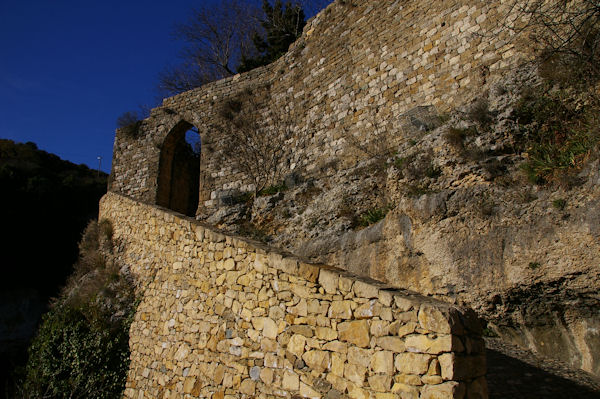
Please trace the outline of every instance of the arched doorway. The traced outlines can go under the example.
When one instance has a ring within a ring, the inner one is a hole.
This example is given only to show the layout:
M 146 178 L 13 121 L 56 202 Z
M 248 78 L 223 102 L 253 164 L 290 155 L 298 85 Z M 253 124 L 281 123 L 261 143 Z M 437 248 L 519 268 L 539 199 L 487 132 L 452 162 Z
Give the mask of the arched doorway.
M 161 149 L 159 164 L 157 195 L 157 204 L 189 216 L 194 216 L 198 207 L 199 193 L 200 163 L 200 137 L 197 130 L 189 123 L 181 120 L 166 137 Z

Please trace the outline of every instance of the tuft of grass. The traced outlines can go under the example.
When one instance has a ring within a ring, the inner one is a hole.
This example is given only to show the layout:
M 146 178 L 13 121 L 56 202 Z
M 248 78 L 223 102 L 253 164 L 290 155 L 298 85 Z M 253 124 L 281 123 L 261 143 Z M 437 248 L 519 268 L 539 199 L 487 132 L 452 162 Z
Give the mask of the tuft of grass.
M 247 193 L 242 193 L 231 197 L 231 205 L 246 204 L 248 204 L 253 198 L 253 193 L 251 192 L 245 192 Z
M 362 227 L 366 227 L 376 223 L 383 219 L 392 207 L 388 205 L 381 208 L 372 208 L 368 210 L 361 215 L 358 220 L 358 225 Z
M 532 270 L 538 269 L 541 266 L 539 262 L 531 262 L 528 264 L 528 268 Z
M 560 199 L 556 199 L 552 201 L 552 204 L 554 208 L 561 211 L 565 208 L 567 203 L 565 199 L 561 198 Z
M 481 215 L 481 216 L 486 217 L 494 215 L 494 214 L 496 210 L 496 203 L 488 196 L 483 197 L 479 202 L 479 211 Z
M 259 196 L 267 196 L 277 194 L 277 193 L 286 191 L 288 189 L 286 185 L 285 184 L 281 184 L 279 185 L 273 185 L 268 187 L 261 190 L 256 194 Z
M 427 169 L 426 168 L 425 175 L 430 178 L 434 179 L 440 176 L 442 172 L 440 168 L 435 166 L 435 165 L 431 164 Z
M 265 231 L 249 221 L 244 221 L 239 227 L 238 234 L 239 234 L 245 237 L 248 237 L 261 242 L 267 243 L 271 241 L 272 237 Z
M 463 154 L 465 151 L 465 146 L 464 142 L 467 137 L 477 135 L 477 129 L 474 127 L 464 128 L 450 127 L 444 135 L 444 137 L 449 144 L 454 148 Z
M 467 113 L 467 116 L 469 120 L 477 123 L 481 128 L 485 130 L 489 128 L 494 119 L 494 115 L 489 109 L 489 102 L 485 99 L 479 99 L 474 102 Z
M 482 334 L 485 337 L 493 338 L 495 337 L 499 337 L 499 335 L 492 329 L 488 327 L 487 327 L 483 329 Z
M 415 197 L 413 198 L 419 197 L 423 195 L 430 194 L 435 192 L 435 190 L 433 190 L 426 184 L 412 184 L 407 186 L 406 185 L 405 193 L 410 197 Z
M 543 184 L 559 181 L 566 175 L 581 168 L 597 143 L 600 136 L 598 126 L 598 108 L 590 105 L 584 106 L 569 94 L 561 90 L 549 91 L 538 88 L 525 91 L 515 110 L 513 115 L 519 125 L 519 131 L 516 136 L 521 150 L 526 152 L 527 159 L 520 167 L 530 181 L 535 184 Z

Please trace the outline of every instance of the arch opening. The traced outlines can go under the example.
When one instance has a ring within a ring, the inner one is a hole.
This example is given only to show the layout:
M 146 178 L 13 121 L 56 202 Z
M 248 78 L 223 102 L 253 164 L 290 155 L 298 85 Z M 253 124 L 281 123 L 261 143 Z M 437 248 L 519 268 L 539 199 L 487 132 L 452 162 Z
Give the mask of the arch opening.
M 201 143 L 198 131 L 189 122 L 181 121 L 169 132 L 162 145 L 160 154 L 156 203 L 159 205 L 189 216 L 195 216 L 198 207 L 200 183 L 200 167 Z

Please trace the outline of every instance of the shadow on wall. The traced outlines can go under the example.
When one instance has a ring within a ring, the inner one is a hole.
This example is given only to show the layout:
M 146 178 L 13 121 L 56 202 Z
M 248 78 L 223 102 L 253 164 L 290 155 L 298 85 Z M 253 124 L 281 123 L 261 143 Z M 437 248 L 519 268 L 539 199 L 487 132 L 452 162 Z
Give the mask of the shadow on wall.
M 200 157 L 200 142 L 197 130 L 189 123 L 181 120 L 171 131 L 167 136 L 162 146 L 160 157 L 156 203 L 159 205 L 189 216 L 195 216 L 199 201 Z

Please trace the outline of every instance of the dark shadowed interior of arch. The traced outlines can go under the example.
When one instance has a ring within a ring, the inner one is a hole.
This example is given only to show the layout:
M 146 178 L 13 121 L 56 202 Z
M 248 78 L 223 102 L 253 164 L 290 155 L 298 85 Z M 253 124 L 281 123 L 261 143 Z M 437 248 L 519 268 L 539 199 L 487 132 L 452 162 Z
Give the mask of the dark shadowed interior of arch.
M 159 165 L 157 196 L 157 204 L 188 216 L 194 216 L 198 207 L 199 195 L 200 161 L 200 138 L 196 129 L 189 122 L 182 121 L 175 126 L 167 136 L 162 146 L 161 151 Z

